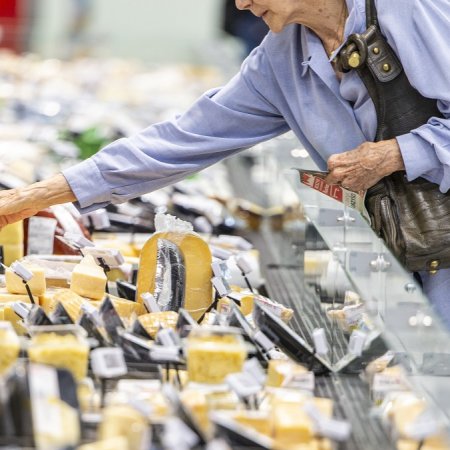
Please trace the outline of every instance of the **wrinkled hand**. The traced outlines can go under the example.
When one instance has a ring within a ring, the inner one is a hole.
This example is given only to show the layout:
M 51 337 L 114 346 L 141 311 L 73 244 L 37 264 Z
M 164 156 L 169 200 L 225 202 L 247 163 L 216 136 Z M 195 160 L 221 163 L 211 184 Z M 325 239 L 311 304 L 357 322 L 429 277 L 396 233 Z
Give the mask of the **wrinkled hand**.
M 329 173 L 325 181 L 332 184 L 340 184 L 345 188 L 357 192 L 366 190 L 374 185 L 381 179 L 397 171 L 404 170 L 404 164 L 398 143 L 394 139 L 374 143 L 370 142 L 365 142 L 355 149 L 339 154 L 332 155 L 328 160 L 328 165 Z
M 4 226 L 32 216 L 41 210 L 56 204 L 75 201 L 76 197 L 62 174 L 58 174 L 46 180 L 32 184 L 23 188 L 0 191 L 0 229 Z
M 0 191 L 0 228 L 11 223 L 13 223 L 36 214 L 40 210 L 33 207 L 31 201 L 27 202 L 23 197 L 18 189 L 12 189 L 10 190 Z

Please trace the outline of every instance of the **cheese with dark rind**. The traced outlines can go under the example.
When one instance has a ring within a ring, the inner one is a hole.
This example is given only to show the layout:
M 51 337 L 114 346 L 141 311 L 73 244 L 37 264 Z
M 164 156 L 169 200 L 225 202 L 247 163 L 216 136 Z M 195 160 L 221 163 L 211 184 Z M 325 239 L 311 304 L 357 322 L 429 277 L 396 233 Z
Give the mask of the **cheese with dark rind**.
M 192 315 L 195 320 L 198 320 L 212 302 L 212 286 L 211 282 L 212 272 L 211 266 L 212 260 L 211 253 L 208 244 L 200 237 L 193 233 L 160 232 L 162 233 L 155 233 L 146 243 L 141 251 L 140 264 L 137 286 L 137 301 L 142 302 L 141 295 L 146 292 L 154 293 L 155 289 L 155 285 L 157 262 L 158 240 L 163 239 L 170 241 L 178 246 L 184 259 L 185 275 L 184 308 Z

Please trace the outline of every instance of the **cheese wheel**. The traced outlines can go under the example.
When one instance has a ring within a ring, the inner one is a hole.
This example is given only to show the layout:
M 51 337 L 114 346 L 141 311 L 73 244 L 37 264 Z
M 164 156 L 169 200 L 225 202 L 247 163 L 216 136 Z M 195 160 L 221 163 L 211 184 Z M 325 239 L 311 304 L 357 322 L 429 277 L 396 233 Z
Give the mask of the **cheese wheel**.
M 142 302 L 141 295 L 146 292 L 154 293 L 156 283 L 158 240 L 162 239 L 174 243 L 179 249 L 184 259 L 185 273 L 184 302 L 184 308 L 192 315 L 195 320 L 198 320 L 212 302 L 212 286 L 211 282 L 212 272 L 211 266 L 212 258 L 208 244 L 200 237 L 193 233 L 160 232 L 162 233 L 156 233 L 147 241 L 142 250 L 140 258 L 140 264 L 137 285 L 137 301 Z

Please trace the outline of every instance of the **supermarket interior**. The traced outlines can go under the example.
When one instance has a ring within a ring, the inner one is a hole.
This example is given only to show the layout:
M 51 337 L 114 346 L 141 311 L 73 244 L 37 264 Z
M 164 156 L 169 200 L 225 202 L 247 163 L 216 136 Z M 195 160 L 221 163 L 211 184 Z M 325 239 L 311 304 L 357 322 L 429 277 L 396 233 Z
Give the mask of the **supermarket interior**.
M 440 215 L 445 215 L 445 150 L 450 134 L 450 96 L 438 97 L 420 85 L 420 73 L 411 69 L 409 53 L 397 44 L 396 27 L 424 52 L 427 47 L 425 28 L 450 31 L 449 0 L 421 1 L 414 18 L 384 0 L 0 0 L 0 449 L 57 450 L 450 450 L 450 300 L 445 282 L 450 259 L 450 230 L 433 221 L 436 232 L 415 225 L 433 214 L 428 185 L 436 187 Z M 420 178 L 420 157 L 406 157 L 416 138 L 436 151 L 426 164 L 431 177 Z M 338 165 L 349 155 L 346 173 L 364 174 L 356 180 L 326 161 L 336 153 Z M 408 211 L 409 189 L 419 193 L 420 203 Z M 391 150 L 401 163 L 383 172 Z M 438 73 L 426 82 L 442 90 Z M 414 114 L 398 114 L 404 102 Z M 380 89 L 375 101 L 370 86 Z

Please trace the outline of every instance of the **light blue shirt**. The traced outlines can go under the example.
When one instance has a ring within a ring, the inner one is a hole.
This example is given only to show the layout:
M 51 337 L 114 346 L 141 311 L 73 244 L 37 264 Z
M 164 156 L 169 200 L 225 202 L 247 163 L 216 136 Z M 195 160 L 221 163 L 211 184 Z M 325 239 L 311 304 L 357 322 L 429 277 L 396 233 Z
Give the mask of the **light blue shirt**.
M 374 140 L 376 128 L 375 109 L 366 89 L 356 73 L 346 73 L 339 82 L 318 37 L 308 29 L 299 25 L 291 25 L 279 34 L 270 33 L 261 45 L 244 62 L 240 71 L 225 87 L 208 91 L 184 114 L 169 121 L 153 125 L 135 135 L 114 142 L 89 159 L 63 172 L 78 200 L 78 206 L 83 213 L 111 202 L 119 203 L 177 181 L 239 151 L 292 129 L 319 167 L 325 169 L 327 159 L 333 154 L 353 149 L 363 142 Z M 398 138 L 409 180 L 421 176 L 439 184 L 444 193 L 450 186 L 450 0 L 376 0 L 381 29 L 399 58 L 412 85 L 425 96 L 438 99 L 438 107 L 446 118 L 431 118 L 428 123 Z M 345 36 L 365 30 L 365 0 L 347 0 L 349 15 L 345 28 Z

